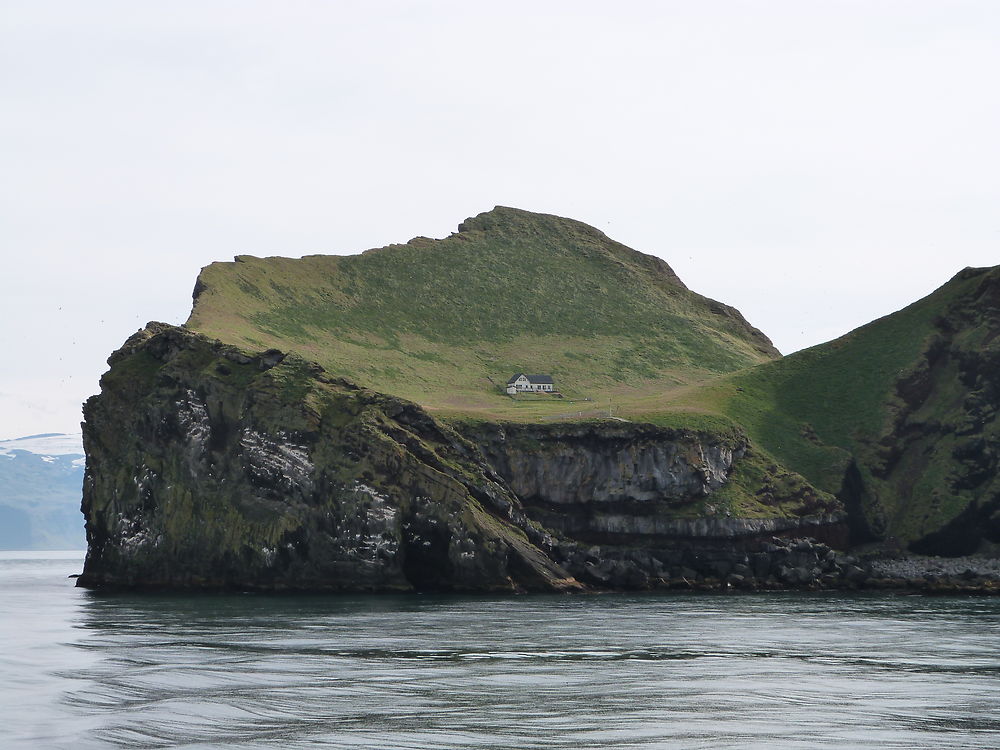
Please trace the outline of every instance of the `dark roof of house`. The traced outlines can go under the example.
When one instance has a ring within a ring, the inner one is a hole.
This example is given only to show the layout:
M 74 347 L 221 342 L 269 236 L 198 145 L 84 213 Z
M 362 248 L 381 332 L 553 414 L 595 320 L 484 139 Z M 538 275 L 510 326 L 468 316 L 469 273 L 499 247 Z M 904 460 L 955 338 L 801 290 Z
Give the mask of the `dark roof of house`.
M 538 374 L 533 374 L 515 373 L 507 382 L 508 385 L 513 384 L 517 379 L 523 375 L 533 384 L 552 384 L 554 383 L 552 375 Z

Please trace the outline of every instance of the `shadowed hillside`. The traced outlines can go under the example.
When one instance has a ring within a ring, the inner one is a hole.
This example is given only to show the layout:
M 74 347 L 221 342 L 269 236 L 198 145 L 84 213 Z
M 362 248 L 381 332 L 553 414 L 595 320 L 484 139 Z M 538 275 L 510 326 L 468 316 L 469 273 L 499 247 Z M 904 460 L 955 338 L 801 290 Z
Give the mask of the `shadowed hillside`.
M 996 420 L 1000 394 L 1000 269 L 969 268 L 924 299 L 834 341 L 734 375 L 704 389 L 695 400 L 730 417 L 747 429 L 755 443 L 822 489 L 837 493 L 853 512 L 857 539 L 893 538 L 929 553 L 964 554 L 1000 541 L 1000 482 L 997 471 L 1000 435 Z

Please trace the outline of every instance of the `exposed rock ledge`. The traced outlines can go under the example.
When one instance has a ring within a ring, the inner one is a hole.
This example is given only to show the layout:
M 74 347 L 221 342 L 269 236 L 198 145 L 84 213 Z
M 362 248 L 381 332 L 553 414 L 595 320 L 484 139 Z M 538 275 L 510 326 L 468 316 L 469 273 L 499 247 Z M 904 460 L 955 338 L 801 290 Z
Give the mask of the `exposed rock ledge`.
M 766 489 L 759 481 L 754 491 L 758 511 L 769 515 L 749 518 L 721 515 L 716 493 L 727 485 L 750 451 L 746 437 L 738 432 L 723 434 L 608 421 L 541 425 L 476 423 L 458 425 L 463 434 L 479 447 L 486 459 L 524 504 L 526 514 L 552 532 L 583 542 L 659 546 L 672 539 L 717 539 L 760 538 L 776 534 L 796 534 L 845 541 L 846 516 L 836 499 L 821 494 L 801 480 L 783 496 L 772 488 L 765 503 L 761 501 Z
M 841 512 L 815 516 L 807 516 L 796 518 L 726 518 L 668 519 L 651 519 L 649 525 L 639 526 L 622 517 L 612 517 L 602 520 L 605 525 L 601 530 L 611 534 L 647 534 L 655 536 L 694 539 L 732 540 L 776 535 L 791 531 L 806 535 L 813 531 L 846 522 L 846 513 Z

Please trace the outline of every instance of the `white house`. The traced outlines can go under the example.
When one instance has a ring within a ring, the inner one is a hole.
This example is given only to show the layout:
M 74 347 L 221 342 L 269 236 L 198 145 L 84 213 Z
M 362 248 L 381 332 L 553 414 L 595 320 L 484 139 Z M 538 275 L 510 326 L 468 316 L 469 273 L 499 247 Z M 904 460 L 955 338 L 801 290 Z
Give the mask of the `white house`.
M 508 380 L 506 387 L 506 392 L 511 395 L 521 392 L 554 392 L 554 383 L 551 375 L 517 373 Z

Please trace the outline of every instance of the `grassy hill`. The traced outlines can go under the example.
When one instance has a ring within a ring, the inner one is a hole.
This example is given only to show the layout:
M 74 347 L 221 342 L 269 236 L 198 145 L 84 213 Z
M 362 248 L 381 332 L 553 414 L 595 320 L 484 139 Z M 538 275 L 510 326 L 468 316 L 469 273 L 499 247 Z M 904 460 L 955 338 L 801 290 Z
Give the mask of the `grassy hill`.
M 617 416 L 656 411 L 664 393 L 780 356 L 768 339 L 733 309 L 688 290 L 664 261 L 620 245 L 589 225 L 563 218 L 500 207 L 463 222 L 458 232 L 443 240 L 421 238 L 352 256 L 311 256 L 300 259 L 239 257 L 232 263 L 213 263 L 200 274 L 188 327 L 231 343 L 255 349 L 272 347 L 296 352 L 363 385 L 410 399 L 439 414 L 529 420 L 545 416 L 607 414 L 610 400 Z M 551 373 L 564 397 L 507 397 L 500 389 L 510 375 L 520 371 Z
M 857 539 L 895 538 L 917 550 L 959 554 L 1000 542 L 1000 319 L 1000 269 L 967 269 L 925 299 L 834 341 L 785 358 L 734 309 L 689 291 L 663 260 L 631 250 L 579 221 L 498 207 L 461 224 L 458 232 L 443 240 L 421 238 L 352 256 L 312 256 L 299 259 L 238 257 L 235 262 L 209 265 L 199 276 L 189 328 L 243 347 L 292 351 L 366 387 L 412 400 L 444 418 L 532 421 L 555 418 L 583 419 L 613 415 L 668 426 L 746 432 L 753 442 L 752 458 L 727 489 L 741 514 L 756 503 L 772 476 L 799 487 L 803 477 L 827 498 L 835 493 L 849 510 Z M 563 396 L 509 397 L 500 388 L 514 372 L 552 373 Z
M 861 537 L 889 536 L 930 552 L 967 553 L 983 543 L 1000 542 L 1000 482 L 998 478 L 1000 431 L 995 420 L 1000 401 L 1000 269 L 966 269 L 934 293 L 900 311 L 862 327 L 837 340 L 719 379 L 682 396 L 683 406 L 725 416 L 745 428 L 757 446 L 822 490 L 837 494 L 855 510 Z

